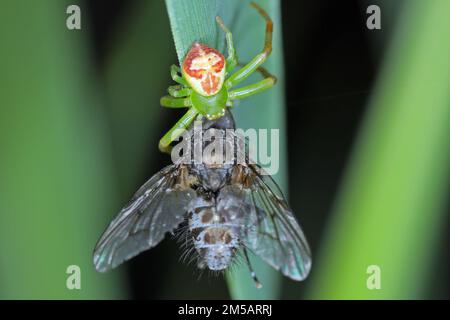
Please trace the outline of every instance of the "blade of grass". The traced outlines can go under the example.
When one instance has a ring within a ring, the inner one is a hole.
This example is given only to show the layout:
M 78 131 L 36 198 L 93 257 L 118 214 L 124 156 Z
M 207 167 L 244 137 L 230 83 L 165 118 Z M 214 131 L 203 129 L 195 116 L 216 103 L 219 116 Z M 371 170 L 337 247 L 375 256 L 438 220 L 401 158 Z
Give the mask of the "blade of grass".
M 264 21 L 250 5 L 248 1 L 237 1 L 199 0 L 187 2 L 180 0 L 166 0 L 173 36 L 179 61 L 182 61 L 187 51 L 194 41 L 200 41 L 208 45 L 215 47 L 224 52 L 224 35 L 218 28 L 215 19 L 217 15 L 221 16 L 232 32 L 239 59 L 243 63 L 247 62 L 263 48 L 265 26 Z M 280 141 L 285 141 L 284 127 L 283 67 L 282 63 L 280 7 L 279 1 L 256 1 L 266 9 L 275 22 L 274 49 L 272 54 L 265 66 L 280 79 L 276 87 L 240 103 L 233 111 L 239 128 L 247 128 L 280 129 Z M 246 266 L 237 266 L 233 272 L 227 276 L 231 296 L 236 299 L 266 299 L 279 297 L 281 286 L 281 276 L 258 258 L 252 257 L 252 264 L 264 286 L 262 289 L 256 289 Z M 285 148 L 284 144 L 280 142 L 280 171 L 275 177 L 284 191 L 287 185 L 286 181 Z M 256 80 L 253 76 L 249 81 Z
M 153 160 L 159 156 L 158 141 L 163 131 L 170 129 L 170 123 L 164 126 L 160 125 L 166 114 L 159 105 L 159 100 L 166 92 L 170 77 L 169 68 L 175 56 L 171 49 L 170 31 L 165 14 L 164 2 L 156 1 L 138 2 L 125 13 L 118 29 L 119 31 L 113 39 L 105 67 L 105 97 L 110 115 L 115 155 L 117 162 L 117 170 L 125 201 L 143 180 L 143 175 L 142 171 L 151 166 Z
M 434 250 L 437 238 L 444 230 L 444 217 L 442 207 L 446 199 L 449 174 L 450 146 L 450 92 L 448 88 L 450 81 L 450 22 L 446 17 L 450 9 L 449 1 L 436 0 L 432 1 L 409 1 L 405 4 L 403 14 L 374 96 L 346 178 L 335 209 L 334 219 L 330 223 L 328 236 L 314 275 L 310 294 L 312 298 L 395 299 L 423 298 L 433 256 L 438 253 Z M 381 269 L 381 290 L 368 290 L 366 268 L 370 265 L 378 265 Z
M 272 73 L 276 75 L 278 79 L 277 85 L 269 90 L 241 101 L 233 110 L 238 128 L 279 129 L 279 171 L 274 177 L 287 196 L 287 169 L 285 119 L 284 92 L 284 84 L 280 4 L 279 1 L 257 1 L 269 14 L 274 22 L 273 50 L 271 55 L 264 65 Z M 251 60 L 262 48 L 264 41 L 265 24 L 261 16 L 249 6 L 249 2 L 235 2 L 224 13 L 225 22 L 229 22 L 230 27 L 234 35 L 234 41 L 240 62 L 244 63 Z M 250 259 L 253 267 L 264 286 L 261 290 L 256 289 L 246 266 L 238 268 L 228 275 L 228 283 L 233 296 L 239 298 L 272 299 L 281 296 L 281 275 L 263 262 L 258 258 L 251 255 Z M 242 85 L 253 82 L 258 81 L 258 76 L 254 75 Z
M 160 97 L 165 94 L 170 76 L 169 67 L 175 58 L 171 48 L 172 42 L 165 12 L 164 1 L 139 1 L 129 6 L 123 11 L 115 33 L 109 42 L 108 55 L 105 60 L 104 73 L 104 98 L 106 102 L 106 111 L 109 116 L 111 137 L 112 135 L 114 165 L 119 191 L 117 206 L 107 213 L 102 226 L 96 231 L 99 236 L 104 228 L 148 176 L 160 169 L 155 167 L 160 155 L 158 148 L 158 140 L 164 131 L 170 127 L 170 123 L 162 125 L 167 114 L 163 112 L 159 104 Z M 151 282 L 150 292 L 156 292 L 155 283 Z M 130 264 L 123 265 L 118 270 L 129 268 Z
M 0 37 L 4 46 L 0 54 L 0 144 L 1 148 L 0 169 L 0 297 L 7 299 L 82 299 L 121 298 L 121 287 L 116 273 L 99 276 L 94 270 L 92 262 L 92 251 L 98 236 L 97 230 L 104 227 L 101 216 L 112 210 L 116 196 L 112 176 L 112 164 L 106 136 L 106 128 L 101 112 L 87 52 L 85 34 L 79 31 L 69 31 L 65 25 L 67 1 L 9 1 L 2 5 L 0 12 Z M 81 268 L 81 290 L 70 290 L 66 287 L 67 267 L 75 264 Z
M 219 40 L 219 31 L 216 23 L 215 18 L 222 10 L 222 2 L 217 0 L 208 1 L 204 0 L 185 1 L 179 0 L 166 0 L 166 4 L 176 50 L 179 62 L 181 63 L 193 42 L 198 41 L 213 47 L 217 47 Z

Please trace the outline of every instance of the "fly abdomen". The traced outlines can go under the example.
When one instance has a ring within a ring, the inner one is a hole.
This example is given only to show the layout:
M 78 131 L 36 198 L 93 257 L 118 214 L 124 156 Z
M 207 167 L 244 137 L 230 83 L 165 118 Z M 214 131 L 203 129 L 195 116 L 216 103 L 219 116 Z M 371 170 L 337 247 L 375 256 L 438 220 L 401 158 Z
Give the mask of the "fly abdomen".
M 198 208 L 191 213 L 189 220 L 189 229 L 193 237 L 194 245 L 202 261 L 207 265 L 210 270 L 222 270 L 228 267 L 232 261 L 238 248 L 239 244 L 236 228 L 217 213 L 215 206 L 207 206 L 209 207 Z
M 209 269 L 217 271 L 225 269 L 231 264 L 238 246 L 237 238 L 232 230 L 233 229 L 218 227 L 207 227 L 200 233 L 198 241 L 195 241 L 195 246 L 204 261 Z

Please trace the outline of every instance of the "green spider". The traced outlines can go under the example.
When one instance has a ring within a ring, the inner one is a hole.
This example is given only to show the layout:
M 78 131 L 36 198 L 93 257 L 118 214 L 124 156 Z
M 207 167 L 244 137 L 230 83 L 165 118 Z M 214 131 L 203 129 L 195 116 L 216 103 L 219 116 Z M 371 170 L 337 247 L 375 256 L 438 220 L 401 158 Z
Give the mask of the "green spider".
M 159 143 L 159 149 L 163 152 L 170 153 L 172 142 L 178 139 L 182 132 L 187 129 L 197 117 L 205 117 L 211 120 L 218 119 L 224 115 L 226 108 L 233 108 L 233 100 L 243 99 L 272 87 L 276 82 L 276 78 L 260 66 L 265 62 L 272 50 L 272 41 L 273 23 L 267 12 L 254 2 L 251 4 L 262 16 L 266 21 L 265 43 L 262 51 L 235 73 L 231 73 L 238 63 L 237 57 L 232 38 L 232 34 L 224 24 L 220 17 L 216 17 L 217 22 L 221 29 L 225 32 L 227 45 L 228 56 L 225 60 L 224 55 L 217 50 L 201 43 L 195 42 L 188 52 L 182 64 L 181 68 L 175 65 L 171 65 L 171 77 L 179 85 L 169 86 L 168 91 L 169 95 L 161 98 L 160 102 L 163 107 L 174 108 L 190 108 L 185 114 L 161 139 Z M 232 90 L 231 89 L 255 71 L 260 72 L 265 79 L 255 83 Z

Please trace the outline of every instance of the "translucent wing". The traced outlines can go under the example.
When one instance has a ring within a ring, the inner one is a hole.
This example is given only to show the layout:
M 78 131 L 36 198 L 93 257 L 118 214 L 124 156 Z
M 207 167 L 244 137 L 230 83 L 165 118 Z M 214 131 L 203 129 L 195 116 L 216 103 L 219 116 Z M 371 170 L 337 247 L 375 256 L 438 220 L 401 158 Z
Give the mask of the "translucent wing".
M 263 176 L 259 174 L 262 169 L 254 164 L 247 167 L 237 166 L 242 172 L 239 183 L 224 187 L 219 196 L 219 209 L 230 212 L 236 212 L 235 215 L 241 219 L 243 227 L 241 233 L 241 240 L 245 246 L 274 268 L 281 271 L 284 275 L 294 280 L 300 281 L 306 278 L 311 268 L 311 257 L 309 247 L 301 229 L 278 186 L 271 177 L 267 175 Z
M 98 242 L 94 251 L 94 264 L 97 271 L 104 272 L 115 267 L 140 253 L 157 245 L 164 237 L 166 233 L 175 230 L 184 219 L 187 207 L 191 199 L 195 198 L 195 193 L 191 188 L 183 187 L 177 182 L 181 173 L 178 166 L 172 165 L 166 167 L 149 179 L 134 195 L 128 205 L 123 208 L 114 220 L 110 224 Z

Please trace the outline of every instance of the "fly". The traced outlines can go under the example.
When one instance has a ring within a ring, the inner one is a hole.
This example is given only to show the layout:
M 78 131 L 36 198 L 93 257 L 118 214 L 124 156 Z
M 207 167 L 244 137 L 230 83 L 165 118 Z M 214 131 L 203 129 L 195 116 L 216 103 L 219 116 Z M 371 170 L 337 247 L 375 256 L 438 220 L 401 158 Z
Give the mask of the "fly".
M 248 257 L 249 250 L 284 275 L 294 280 L 300 281 L 306 278 L 311 268 L 311 255 L 306 239 L 280 189 L 271 177 L 263 174 L 263 169 L 256 164 L 238 162 L 218 164 L 217 162 L 204 160 L 202 163 L 186 162 L 182 156 L 178 162 L 164 168 L 148 180 L 135 194 L 130 201 L 110 224 L 98 242 L 94 252 L 94 264 L 96 269 L 101 272 L 107 271 L 142 252 L 156 246 L 164 237 L 166 233 L 174 233 L 184 225 L 186 242 L 194 248 L 199 268 L 207 268 L 213 271 L 221 271 L 230 267 L 236 259 L 237 253 L 241 252 L 249 268 L 256 285 L 261 286 L 250 264 Z M 236 128 L 231 114 L 228 110 L 224 116 L 216 120 L 202 118 L 204 131 L 215 130 L 224 132 Z M 225 143 L 238 145 L 234 157 L 243 151 L 239 137 L 223 134 Z M 208 143 L 202 142 L 203 151 Z

